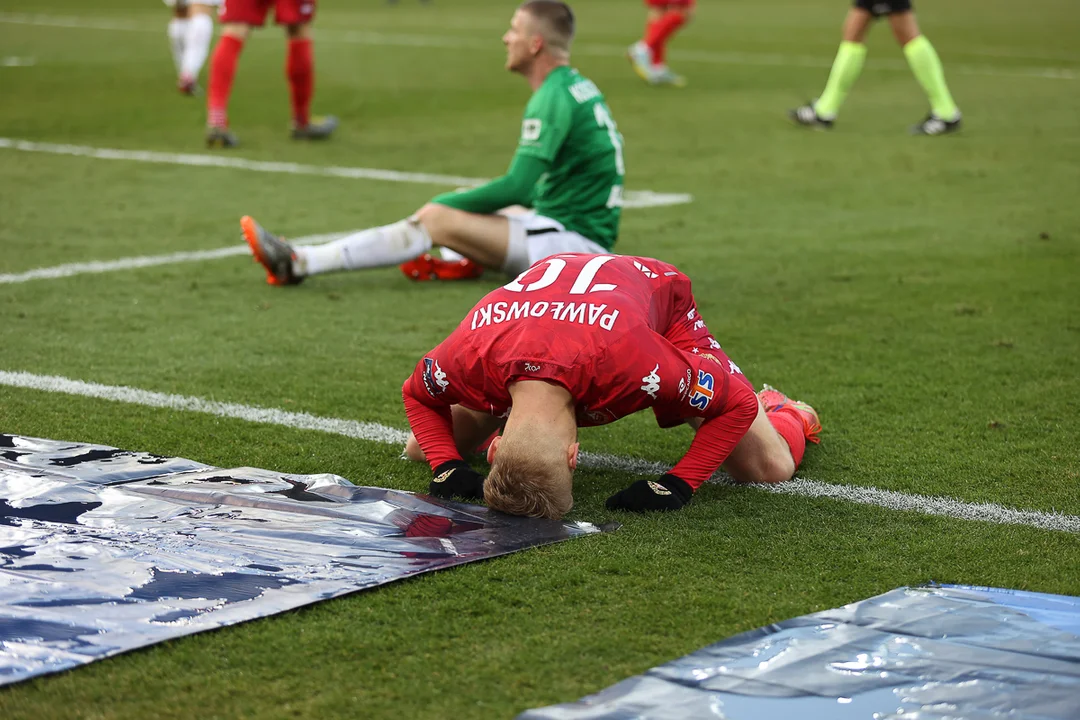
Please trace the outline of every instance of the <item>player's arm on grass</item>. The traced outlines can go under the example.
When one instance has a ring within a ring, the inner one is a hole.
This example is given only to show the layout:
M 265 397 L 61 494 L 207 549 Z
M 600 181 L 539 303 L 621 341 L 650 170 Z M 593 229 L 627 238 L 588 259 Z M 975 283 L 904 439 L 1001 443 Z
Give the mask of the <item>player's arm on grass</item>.
M 438 356 L 441 346 L 418 363 L 414 372 L 404 384 L 402 392 L 407 417 L 413 434 L 433 472 L 433 479 L 429 488 L 430 494 L 446 498 L 458 496 L 468 499 L 479 499 L 483 497 L 483 476 L 473 470 L 462 457 L 455 443 L 451 408 L 456 399 L 446 383 L 441 364 L 446 361 Z
M 704 378 L 698 374 L 698 369 L 705 370 L 712 384 L 724 386 L 701 389 L 693 384 L 686 399 L 667 403 L 665 407 L 656 407 L 657 420 L 661 427 L 670 427 L 688 420 L 696 427 L 695 436 L 687 452 L 675 467 L 655 480 L 641 479 L 607 499 L 607 508 L 640 512 L 679 509 L 689 502 L 696 490 L 717 471 L 749 429 L 758 412 L 758 400 L 752 390 L 741 382 L 732 382 L 727 370 L 709 360 L 696 358 L 690 364 L 692 375 L 701 382 Z M 714 393 L 706 403 L 707 391 Z
M 435 197 L 432 202 L 472 213 L 489 214 L 513 205 L 531 206 L 536 183 L 551 167 L 568 134 L 572 121 L 570 99 L 567 95 L 552 95 L 540 102 L 535 98 L 526 109 L 519 144 L 506 174 L 478 187 L 466 191 L 446 193 Z

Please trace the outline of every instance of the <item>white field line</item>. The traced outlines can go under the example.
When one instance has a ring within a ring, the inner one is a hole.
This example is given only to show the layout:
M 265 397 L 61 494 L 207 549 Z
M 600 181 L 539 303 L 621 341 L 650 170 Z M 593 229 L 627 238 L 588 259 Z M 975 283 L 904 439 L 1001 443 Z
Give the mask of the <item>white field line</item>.
M 490 40 L 462 37 L 435 35 L 369 32 L 348 30 L 340 31 L 321 29 L 317 33 L 320 41 L 377 46 L 417 47 L 462 50 L 501 50 L 498 33 L 493 33 Z M 679 62 L 746 66 L 831 68 L 831 59 L 827 57 L 751 53 L 674 50 L 669 55 Z M 0 13 L 0 23 L 75 29 L 138 32 L 159 32 L 159 29 L 135 23 L 101 18 L 9 13 Z M 1048 79 L 1073 80 L 1080 76 L 1076 69 L 1064 67 L 1026 67 L 1009 68 L 951 63 L 947 65 L 949 73 L 1011 77 L 1032 77 Z M 579 43 L 574 48 L 575 54 L 606 57 L 626 55 L 626 47 L 619 45 Z M 907 71 L 909 66 L 901 59 L 874 59 L 873 66 L 888 70 Z
M 452 186 L 475 186 L 488 182 L 487 178 L 457 176 L 356 167 L 307 165 L 298 163 L 256 161 L 231 156 L 126 150 L 29 141 L 0 137 L 0 148 L 22 151 L 145 163 L 224 168 L 257 172 L 309 175 L 406 183 Z M 693 195 L 683 193 L 659 193 L 647 191 L 625 191 L 623 208 L 646 208 L 692 203 Z
M 363 440 L 402 446 L 407 436 L 405 431 L 382 425 L 244 405 L 149 391 L 121 386 L 111 386 L 31 373 L 0 371 L 0 385 L 87 397 L 152 407 L 201 413 L 258 423 L 325 432 Z M 1080 534 L 1080 517 L 1056 513 L 1019 510 L 991 503 L 970 503 L 951 498 L 915 495 L 866 487 L 836 485 L 798 478 L 783 484 L 752 486 L 769 492 L 819 498 L 829 498 L 894 510 L 914 511 L 926 514 L 1001 524 L 1029 526 L 1042 529 Z M 582 466 L 615 470 L 632 474 L 658 475 L 671 469 L 668 465 L 637 458 L 582 452 Z
M 95 261 L 79 263 L 73 263 L 34 269 L 20 273 L 0 274 L 0 284 L 10 284 L 26 282 L 31 280 L 63 278 L 81 274 L 93 274 L 150 267 L 169 264 L 209 260 L 233 256 L 250 254 L 250 248 L 245 244 L 208 250 L 175 252 L 161 255 L 128 257 L 109 261 Z M 310 245 L 320 244 L 344 237 L 347 233 L 332 233 L 290 238 L 290 243 Z

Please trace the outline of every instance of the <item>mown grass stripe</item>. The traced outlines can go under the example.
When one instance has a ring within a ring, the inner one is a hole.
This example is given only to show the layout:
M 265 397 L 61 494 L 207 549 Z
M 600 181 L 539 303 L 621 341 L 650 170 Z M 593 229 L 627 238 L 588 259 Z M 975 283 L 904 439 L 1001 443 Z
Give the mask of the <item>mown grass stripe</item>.
M 0 371 L 0 385 L 81 396 L 167 409 L 202 413 L 252 422 L 319 431 L 363 440 L 403 446 L 407 432 L 380 424 L 317 416 L 306 413 L 228 403 L 126 387 L 105 385 L 61 377 L 20 372 Z M 1063 532 L 1080 533 L 1080 517 L 1039 511 L 1020 510 L 992 503 L 971 503 L 952 498 L 918 495 L 867 487 L 839 485 L 797 478 L 784 484 L 753 486 L 768 492 L 816 498 L 828 498 L 889 509 L 999 524 L 1022 525 Z M 657 475 L 670 470 L 670 466 L 640 458 L 582 452 L 582 466 L 614 470 L 632 474 Z

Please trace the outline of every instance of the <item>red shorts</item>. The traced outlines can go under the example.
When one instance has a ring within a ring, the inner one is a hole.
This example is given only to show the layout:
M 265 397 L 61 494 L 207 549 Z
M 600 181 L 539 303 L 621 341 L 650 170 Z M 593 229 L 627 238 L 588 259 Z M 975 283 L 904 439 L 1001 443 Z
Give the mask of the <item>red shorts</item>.
M 223 23 L 238 23 L 259 27 L 264 25 L 267 13 L 272 5 L 275 10 L 275 22 L 279 25 L 297 25 L 309 23 L 314 18 L 316 0 L 223 0 L 219 10 L 219 20 Z
M 695 0 L 645 0 L 645 4 L 651 8 L 666 8 L 668 7 L 692 9 L 695 5 Z

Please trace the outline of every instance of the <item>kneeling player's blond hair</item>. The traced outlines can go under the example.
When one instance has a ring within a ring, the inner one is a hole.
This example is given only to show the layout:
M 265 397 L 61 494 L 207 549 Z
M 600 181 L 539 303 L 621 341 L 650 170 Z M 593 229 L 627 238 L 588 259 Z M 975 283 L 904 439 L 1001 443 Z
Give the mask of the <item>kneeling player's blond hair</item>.
M 567 461 L 567 448 L 548 438 L 538 437 L 522 428 L 508 437 L 504 435 L 493 460 L 491 469 L 484 484 L 484 499 L 491 508 L 513 515 L 559 519 L 573 507 L 572 488 L 572 472 Z

